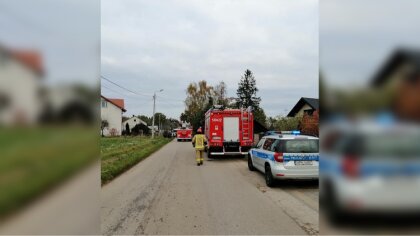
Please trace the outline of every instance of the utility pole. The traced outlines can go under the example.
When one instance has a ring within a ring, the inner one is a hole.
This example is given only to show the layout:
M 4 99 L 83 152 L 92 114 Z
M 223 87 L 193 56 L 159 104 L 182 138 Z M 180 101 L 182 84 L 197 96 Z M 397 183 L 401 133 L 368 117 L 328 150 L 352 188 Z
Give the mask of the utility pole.
M 155 91 L 153 97 L 153 115 L 152 119 L 153 117 L 152 122 L 152 139 L 154 138 L 155 128 L 155 108 L 156 98 L 156 94 L 157 92 L 161 92 L 164 90 L 162 89 L 158 90 L 160 91 Z

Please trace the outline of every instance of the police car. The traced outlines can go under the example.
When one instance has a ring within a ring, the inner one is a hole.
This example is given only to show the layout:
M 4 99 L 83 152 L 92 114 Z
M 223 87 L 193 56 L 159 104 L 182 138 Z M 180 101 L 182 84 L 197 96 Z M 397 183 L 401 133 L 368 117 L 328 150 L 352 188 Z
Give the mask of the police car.
M 248 167 L 250 171 L 258 170 L 264 173 L 267 186 L 272 187 L 276 179 L 318 179 L 319 161 L 319 139 L 316 137 L 301 135 L 299 131 L 283 132 L 281 134 L 264 136 L 255 147 L 250 150 L 248 157 Z
M 379 213 L 385 216 L 398 216 L 402 218 L 406 215 L 420 215 L 420 129 L 417 124 L 399 123 L 384 117 L 368 118 L 364 117 L 356 119 L 335 121 L 324 125 L 321 131 L 322 138 L 321 147 L 323 156 L 320 162 L 320 200 L 324 211 L 330 220 L 335 221 L 340 216 L 345 216 L 349 214 L 362 214 Z

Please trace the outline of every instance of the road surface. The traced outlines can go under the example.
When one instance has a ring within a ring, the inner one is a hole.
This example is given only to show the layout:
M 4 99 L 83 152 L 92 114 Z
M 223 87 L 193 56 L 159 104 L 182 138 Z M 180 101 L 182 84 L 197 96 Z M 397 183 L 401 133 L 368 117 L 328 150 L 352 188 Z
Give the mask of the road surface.
M 196 166 L 193 146 L 188 142 L 177 142 L 175 140 L 158 151 L 128 171 L 104 186 L 101 191 L 101 230 L 103 234 L 281 234 L 315 234 L 319 233 L 318 220 L 318 186 L 317 181 L 288 181 L 279 183 L 277 187 L 269 189 L 265 185 L 264 178 L 261 173 L 248 171 L 246 159 L 242 158 L 234 158 L 210 160 L 206 158 L 203 166 Z

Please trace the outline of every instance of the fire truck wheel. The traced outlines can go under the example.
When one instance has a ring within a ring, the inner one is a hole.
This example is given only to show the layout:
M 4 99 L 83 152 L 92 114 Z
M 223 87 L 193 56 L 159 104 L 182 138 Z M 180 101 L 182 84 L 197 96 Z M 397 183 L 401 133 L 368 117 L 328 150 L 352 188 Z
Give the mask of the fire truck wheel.
M 210 159 L 214 158 L 213 157 L 211 154 L 211 149 L 208 149 L 207 152 L 207 157 Z
M 275 180 L 274 180 L 271 170 L 270 166 L 267 164 L 266 163 L 265 170 L 265 175 L 266 185 L 269 187 L 273 187 L 274 185 Z
M 252 160 L 250 155 L 248 155 L 248 167 L 250 171 L 255 171 L 255 167 L 253 165 Z

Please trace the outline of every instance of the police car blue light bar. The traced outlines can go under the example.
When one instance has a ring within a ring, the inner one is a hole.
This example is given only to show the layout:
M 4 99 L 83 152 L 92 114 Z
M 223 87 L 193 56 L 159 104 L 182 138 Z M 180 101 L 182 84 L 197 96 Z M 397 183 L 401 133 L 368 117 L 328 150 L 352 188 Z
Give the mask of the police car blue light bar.
M 298 130 L 295 130 L 291 131 L 281 131 L 281 134 L 288 134 L 299 135 L 300 133 L 300 131 Z

